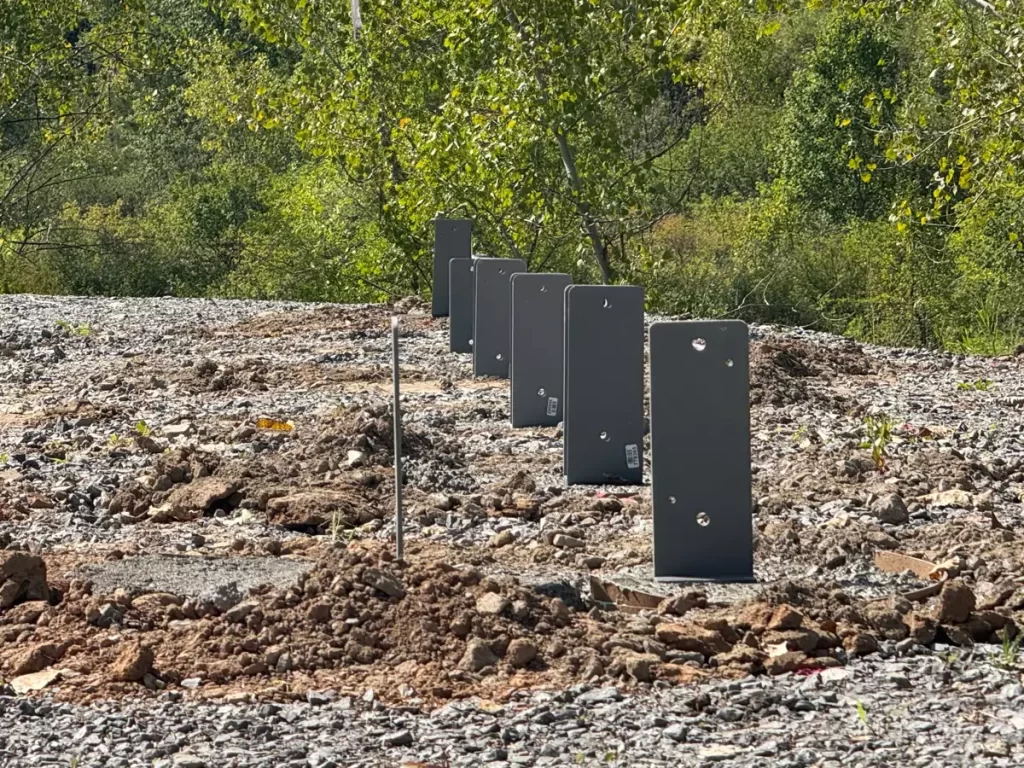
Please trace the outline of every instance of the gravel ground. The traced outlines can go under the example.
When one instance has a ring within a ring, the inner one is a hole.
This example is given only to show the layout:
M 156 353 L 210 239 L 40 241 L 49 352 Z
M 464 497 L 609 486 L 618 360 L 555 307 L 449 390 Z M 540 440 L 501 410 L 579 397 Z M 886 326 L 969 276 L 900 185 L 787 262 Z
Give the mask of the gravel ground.
M 385 423 L 390 361 L 389 308 L 250 302 L 0 296 L 0 551 L 42 556 L 52 593 L 0 612 L 0 677 L 12 678 L 25 653 L 46 643 L 60 648 L 64 677 L 22 696 L 0 696 L 0 766 L 390 766 L 627 765 L 832 766 L 1019 765 L 1024 763 L 1024 693 L 1013 635 L 1024 600 L 1020 544 L 1024 383 L 1018 361 L 863 346 L 807 331 L 753 327 L 751 371 L 757 586 L 707 586 L 684 618 L 721 632 L 729 648 L 698 651 L 665 638 L 665 611 L 629 615 L 590 603 L 589 577 L 650 585 L 650 487 L 562 488 L 559 430 L 510 430 L 506 382 L 472 379 L 468 359 L 447 353 L 447 327 L 407 301 L 403 341 L 404 407 L 407 415 L 410 569 L 400 570 L 379 553 L 388 546 L 393 482 Z M 445 656 L 409 666 L 423 640 L 411 605 L 413 585 L 438 585 L 440 563 L 463 575 L 454 591 L 423 587 L 434 603 L 489 615 L 485 597 L 505 595 L 494 620 L 474 617 L 470 637 L 440 635 Z M 365 658 L 302 666 L 302 658 L 358 625 L 382 638 Z M 913 555 L 936 565 L 948 588 L 936 598 L 930 577 L 876 567 L 879 551 Z M 317 628 L 316 610 L 339 581 L 355 607 L 346 627 Z M 139 640 L 156 653 L 144 679 L 104 677 Z M 799 608 L 804 631 L 743 619 L 745 605 Z M 860 446 L 871 419 L 892 429 L 883 473 Z M 465 667 L 472 636 L 482 637 L 503 661 Z M 536 645 L 537 660 L 520 669 L 506 649 L 512 636 Z M 253 652 L 222 642 L 239 621 L 252 628 Z M 777 641 L 802 658 L 768 675 Z M 622 648 L 646 655 L 656 672 L 640 673 Z M 972 593 L 963 616 L 957 614 L 952 582 Z M 756 661 L 726 662 L 741 646 L 758 652 Z M 225 665 L 246 654 L 255 658 L 243 675 Z M 916 630 L 914 614 L 934 618 L 925 636 Z M 260 417 L 289 424 L 290 430 L 259 428 Z M 184 575 L 166 566 L 180 559 L 197 567 Z M 600 649 L 584 664 L 574 643 Z M 374 571 L 359 564 L 360 547 L 373 554 Z M 132 604 L 133 596 L 149 592 L 169 597 Z M 822 642 L 799 651 L 808 631 Z

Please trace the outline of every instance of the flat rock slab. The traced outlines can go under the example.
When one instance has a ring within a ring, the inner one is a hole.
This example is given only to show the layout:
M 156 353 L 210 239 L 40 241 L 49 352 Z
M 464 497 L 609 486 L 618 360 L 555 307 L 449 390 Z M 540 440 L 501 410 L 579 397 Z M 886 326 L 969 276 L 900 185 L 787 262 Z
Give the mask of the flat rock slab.
M 232 586 L 243 595 L 254 587 L 269 584 L 279 587 L 289 587 L 312 568 L 312 561 L 273 557 L 144 556 L 87 565 L 70 574 L 70 578 L 77 578 L 91 581 L 96 595 L 110 594 L 120 588 L 133 595 L 158 592 L 171 594 L 186 598 L 209 598 Z

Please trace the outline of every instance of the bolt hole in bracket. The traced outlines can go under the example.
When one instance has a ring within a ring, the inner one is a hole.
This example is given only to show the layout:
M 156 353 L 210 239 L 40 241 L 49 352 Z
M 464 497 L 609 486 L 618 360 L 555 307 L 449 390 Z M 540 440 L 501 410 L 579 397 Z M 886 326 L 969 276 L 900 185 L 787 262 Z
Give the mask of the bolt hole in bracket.
M 650 328 L 651 427 L 654 515 L 654 545 L 655 579 L 668 582 L 714 581 L 723 582 L 749 582 L 754 580 L 751 488 L 748 360 L 749 330 L 742 321 L 655 322 Z

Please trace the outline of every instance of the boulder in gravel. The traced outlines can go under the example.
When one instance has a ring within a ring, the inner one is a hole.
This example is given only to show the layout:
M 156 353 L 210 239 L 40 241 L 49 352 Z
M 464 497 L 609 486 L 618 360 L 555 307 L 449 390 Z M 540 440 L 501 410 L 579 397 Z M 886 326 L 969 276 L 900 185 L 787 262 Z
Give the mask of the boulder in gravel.
M 906 523 L 909 519 L 909 513 L 905 503 L 901 496 L 896 493 L 891 493 L 876 500 L 871 507 L 872 514 L 878 518 L 881 523 L 885 524 L 900 525 Z
M 49 600 L 49 590 L 45 563 L 40 557 L 21 552 L 0 552 L 0 610 L 9 608 L 19 601 Z
M 172 491 L 165 504 L 158 509 L 154 519 L 158 521 L 165 520 L 188 520 L 200 517 L 209 510 L 219 501 L 226 499 L 238 490 L 239 485 L 237 481 L 220 478 L 207 477 L 197 479 Z
M 140 682 L 147 674 L 151 672 L 154 660 L 154 655 L 152 649 L 138 642 L 130 642 L 122 651 L 111 667 L 110 672 L 112 678 L 118 681 L 127 682 Z
M 497 664 L 499 660 L 497 656 L 483 640 L 477 639 L 473 639 L 468 644 L 465 652 L 461 661 L 461 666 L 474 672 L 478 672 L 486 668 Z
M 939 597 L 939 603 L 936 613 L 936 618 L 941 623 L 948 624 L 962 623 L 968 620 L 976 605 L 976 599 L 972 590 L 960 579 L 952 579 L 944 584 Z

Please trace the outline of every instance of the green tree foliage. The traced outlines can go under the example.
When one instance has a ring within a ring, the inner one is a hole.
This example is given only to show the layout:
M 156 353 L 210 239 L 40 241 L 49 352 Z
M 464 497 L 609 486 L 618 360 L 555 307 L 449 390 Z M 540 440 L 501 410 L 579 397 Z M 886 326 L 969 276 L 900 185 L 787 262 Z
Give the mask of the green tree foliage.
M 438 215 L 471 217 L 478 252 L 526 258 L 532 269 L 570 270 L 577 280 L 642 282 L 654 310 L 814 326 L 877 341 L 1003 352 L 1021 340 L 1024 185 L 1020 179 L 1024 12 L 1010 0 L 757 0 L 502 0 L 362 2 L 360 28 L 353 23 L 350 0 L 8 0 L 0 11 L 0 291 L 210 295 L 361 301 L 429 291 L 432 219 Z

